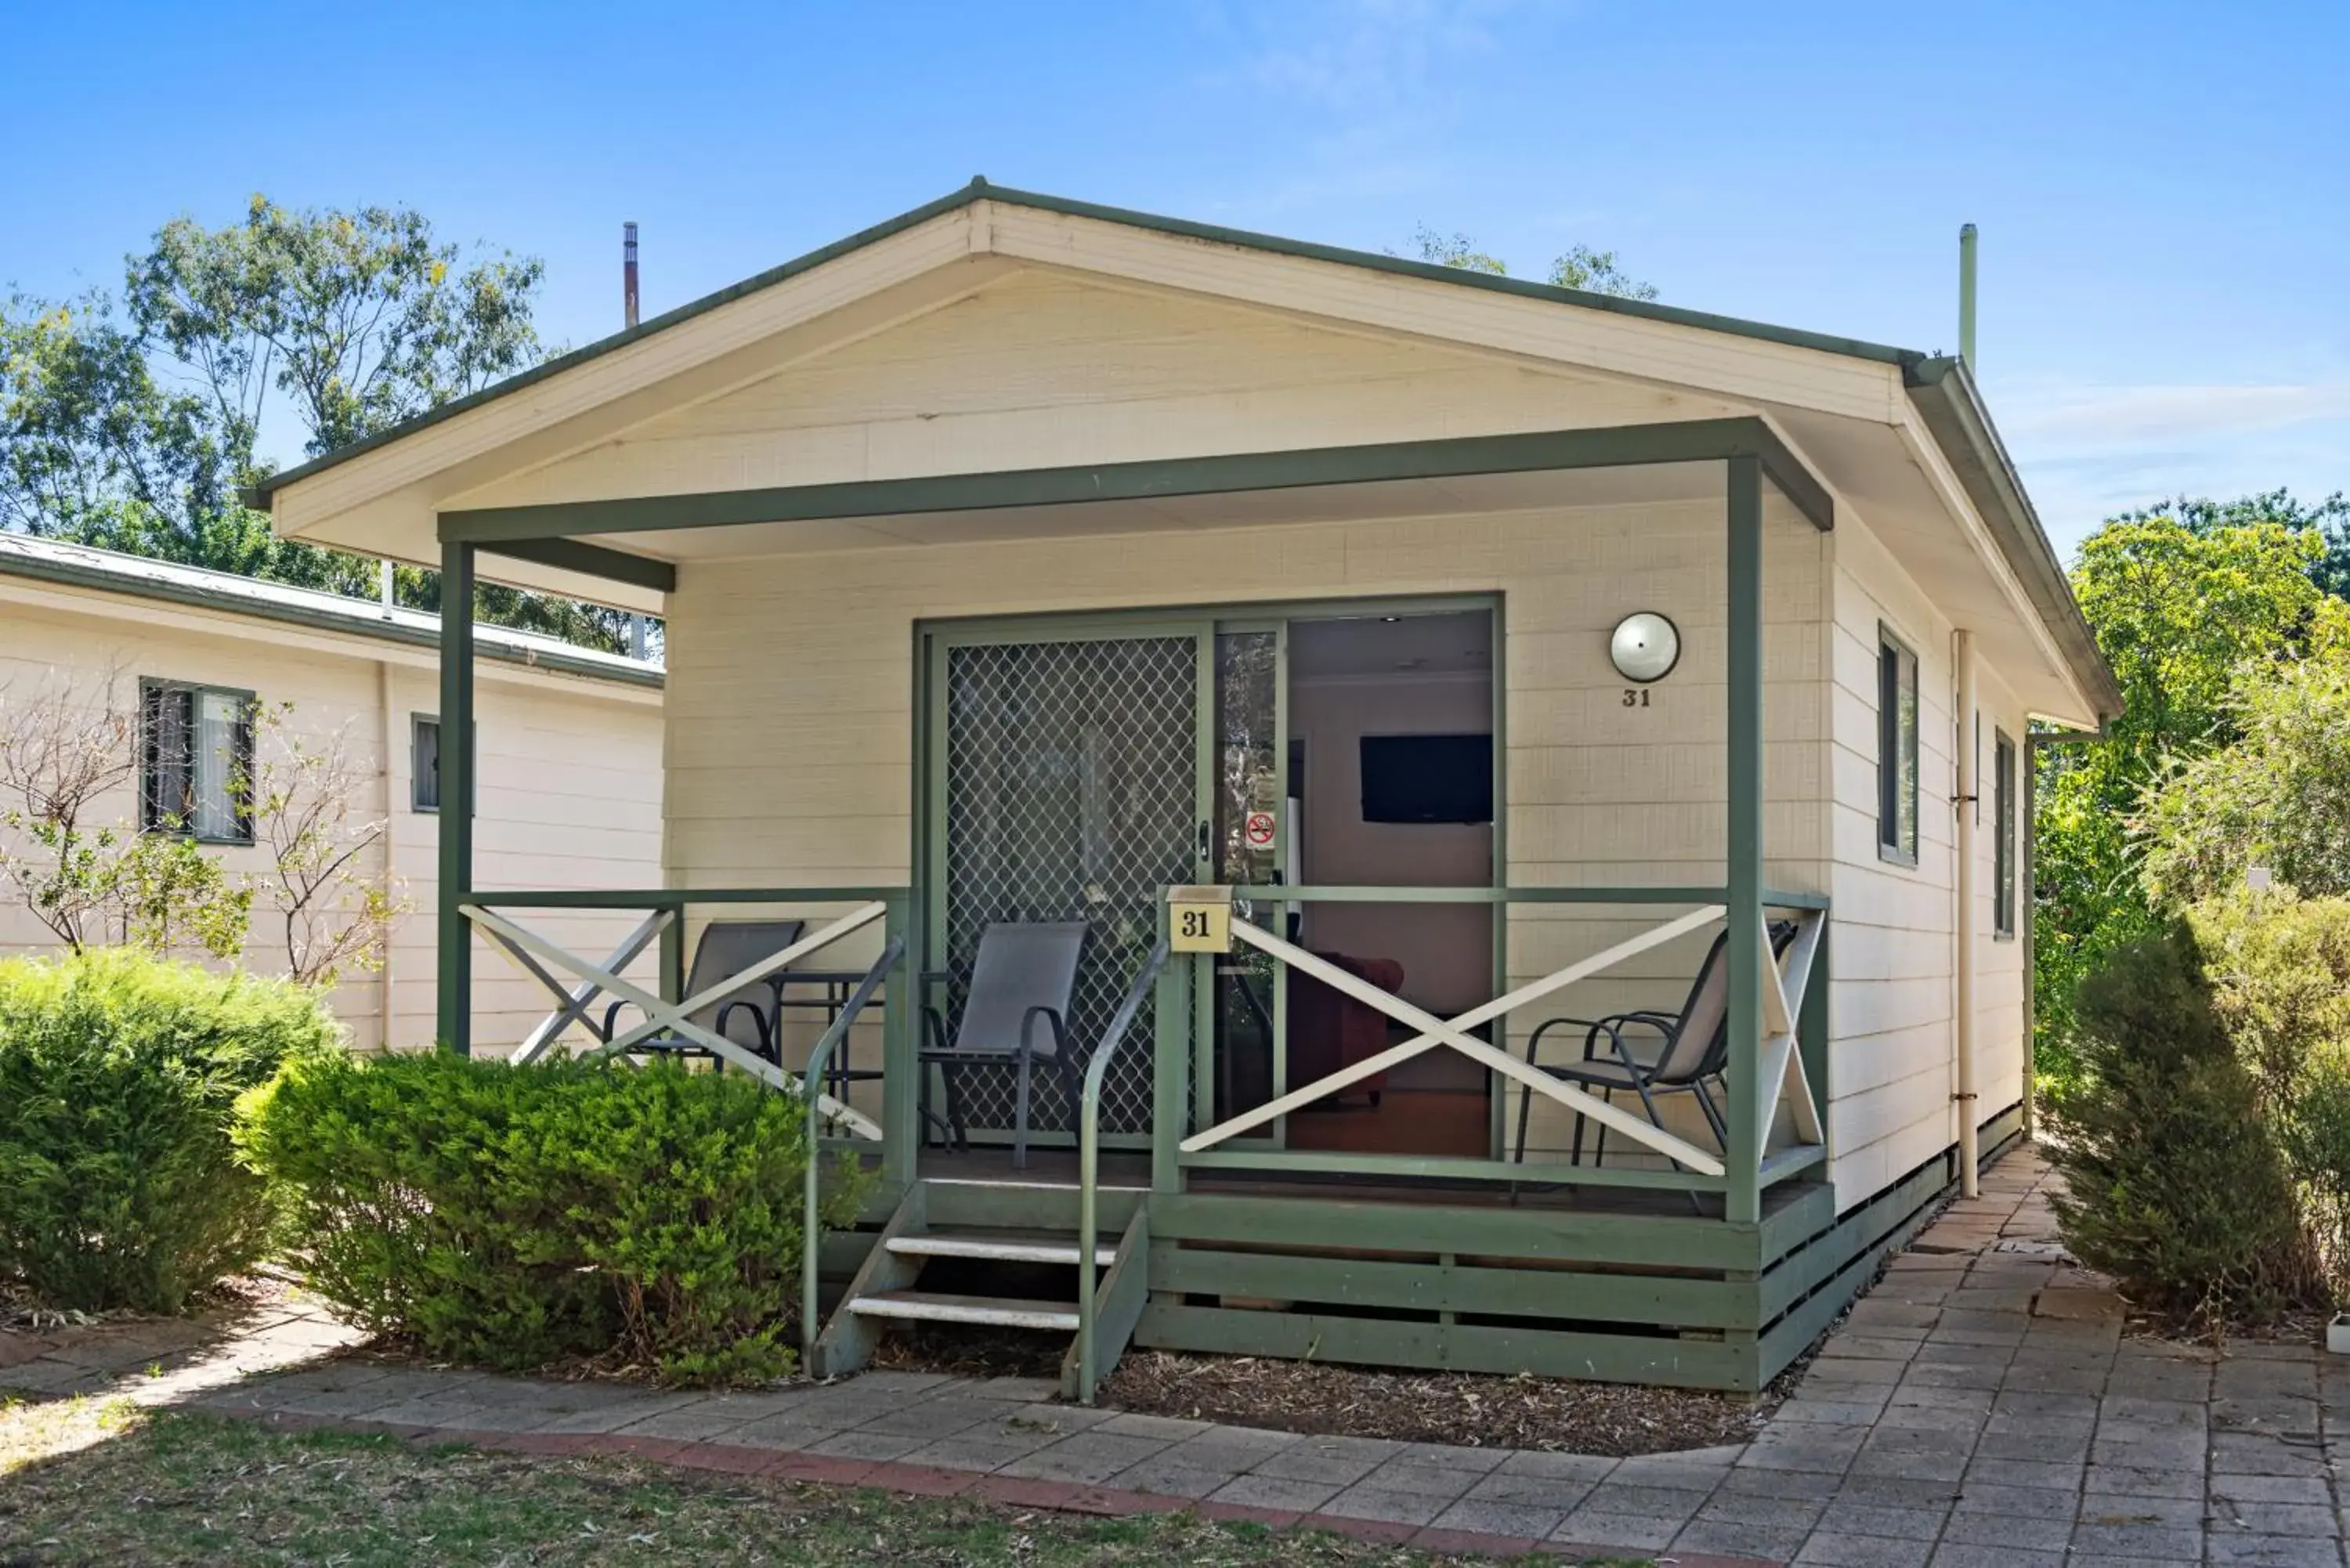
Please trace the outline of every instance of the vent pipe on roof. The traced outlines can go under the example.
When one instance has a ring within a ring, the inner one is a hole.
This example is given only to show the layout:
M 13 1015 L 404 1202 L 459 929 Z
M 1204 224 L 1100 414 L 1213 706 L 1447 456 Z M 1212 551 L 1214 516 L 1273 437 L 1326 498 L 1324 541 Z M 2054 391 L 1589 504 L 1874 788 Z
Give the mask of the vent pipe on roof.
M 1971 374 L 1976 369 L 1977 266 L 1978 231 L 1974 223 L 1962 223 L 1960 233 L 1959 349 L 1960 358 Z
M 624 288 L 624 326 L 629 329 L 639 326 L 639 313 L 638 226 L 634 221 L 624 222 L 623 268 Z
M 635 328 L 639 323 L 639 286 L 638 224 L 632 221 L 624 222 L 623 268 L 624 288 L 624 327 Z M 640 661 L 648 658 L 648 618 L 641 613 L 632 613 L 629 621 L 629 657 Z

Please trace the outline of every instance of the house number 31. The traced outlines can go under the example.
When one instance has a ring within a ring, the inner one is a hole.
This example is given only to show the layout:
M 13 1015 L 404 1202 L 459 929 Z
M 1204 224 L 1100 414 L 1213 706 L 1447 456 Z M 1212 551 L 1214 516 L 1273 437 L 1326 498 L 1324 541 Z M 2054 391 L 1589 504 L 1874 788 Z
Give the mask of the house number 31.
M 1648 688 L 1623 688 L 1622 705 L 1627 708 L 1647 708 L 1650 706 L 1650 692 Z

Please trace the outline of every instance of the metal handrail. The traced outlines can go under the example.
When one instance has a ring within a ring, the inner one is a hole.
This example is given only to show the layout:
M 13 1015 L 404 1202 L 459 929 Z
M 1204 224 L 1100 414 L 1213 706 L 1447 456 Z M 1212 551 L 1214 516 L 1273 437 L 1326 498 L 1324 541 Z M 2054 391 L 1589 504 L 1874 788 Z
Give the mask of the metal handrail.
M 1079 1201 L 1077 1251 L 1078 1312 L 1077 1349 L 1080 1399 L 1088 1406 L 1094 1402 L 1096 1376 L 1097 1281 L 1096 1276 L 1100 1098 L 1108 1066 L 1124 1042 L 1171 953 L 1168 940 L 1162 934 L 1137 976 L 1089 1060 L 1079 1100 Z M 1167 1107 L 1159 1107 L 1158 1114 L 1170 1114 Z
M 819 1087 L 832 1054 L 887 976 L 903 959 L 907 946 L 904 934 L 893 934 L 811 1052 L 804 1075 L 804 1103 L 807 1119 L 806 1162 L 804 1178 L 804 1221 L 802 1241 L 803 1370 L 812 1362 L 819 1328 L 821 1124 L 825 1118 Z

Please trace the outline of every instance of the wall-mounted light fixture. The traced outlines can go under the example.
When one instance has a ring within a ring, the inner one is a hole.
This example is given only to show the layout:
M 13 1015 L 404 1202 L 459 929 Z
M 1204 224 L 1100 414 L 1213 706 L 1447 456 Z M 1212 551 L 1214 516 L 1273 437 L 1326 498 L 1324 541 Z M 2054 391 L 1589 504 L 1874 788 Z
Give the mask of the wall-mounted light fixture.
M 1656 612 L 1637 612 L 1623 618 L 1611 633 L 1609 654 L 1613 665 L 1624 678 L 1640 685 L 1661 680 L 1676 667 L 1680 650 L 1680 641 L 1676 625 L 1668 618 Z

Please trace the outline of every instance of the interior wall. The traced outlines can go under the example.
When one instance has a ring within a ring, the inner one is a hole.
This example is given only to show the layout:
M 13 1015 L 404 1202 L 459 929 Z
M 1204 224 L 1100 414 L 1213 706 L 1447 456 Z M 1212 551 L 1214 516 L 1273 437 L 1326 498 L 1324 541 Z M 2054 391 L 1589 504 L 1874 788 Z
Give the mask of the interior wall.
M 1303 845 L 1304 877 L 1311 885 L 1489 886 L 1494 867 L 1492 825 L 1370 823 L 1363 820 L 1359 743 L 1365 735 L 1484 733 L 1492 728 L 1490 675 L 1414 678 L 1402 675 L 1292 681 L 1290 736 L 1305 741 L 1306 781 Z M 1331 905 L 1309 907 L 1305 924 L 1307 946 L 1352 957 L 1392 959 L 1404 968 L 1401 995 L 1444 1016 L 1467 1010 L 1492 995 L 1492 913 L 1485 906 Z

